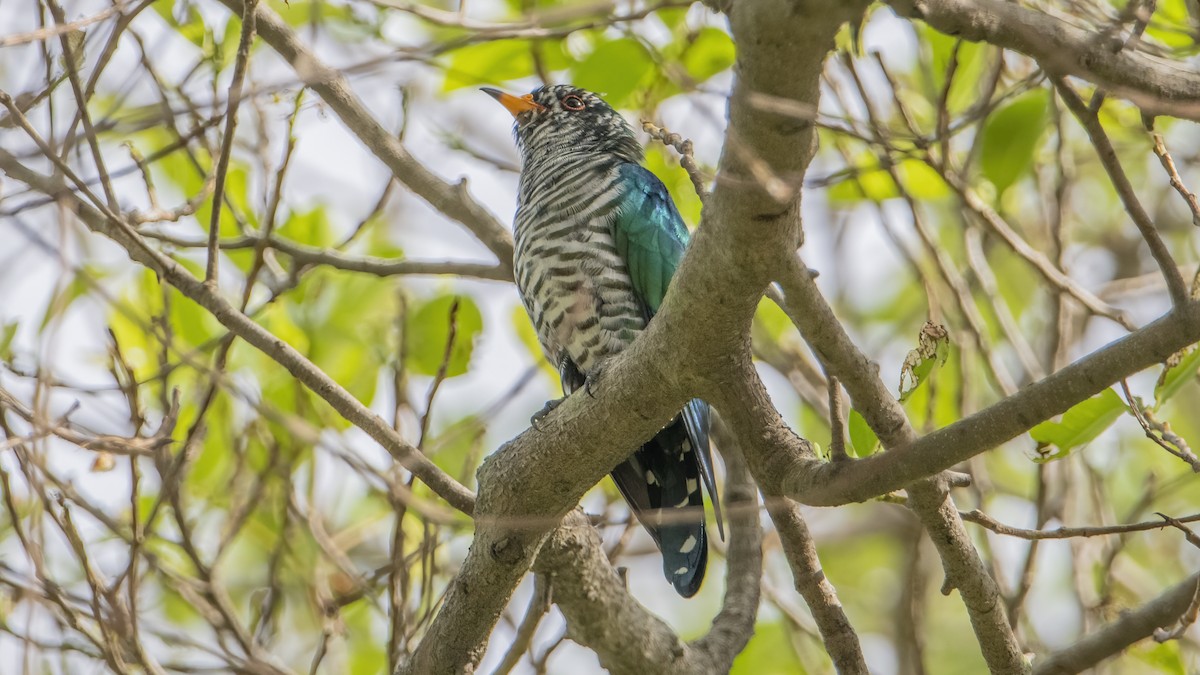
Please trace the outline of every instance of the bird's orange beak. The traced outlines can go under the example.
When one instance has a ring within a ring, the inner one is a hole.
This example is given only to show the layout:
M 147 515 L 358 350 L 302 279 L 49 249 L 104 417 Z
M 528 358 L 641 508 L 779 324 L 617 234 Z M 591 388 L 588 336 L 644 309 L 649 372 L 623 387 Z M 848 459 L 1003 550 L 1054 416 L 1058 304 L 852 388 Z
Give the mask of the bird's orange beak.
M 485 87 L 480 89 L 494 98 L 500 103 L 512 114 L 514 118 L 527 111 L 538 111 L 545 110 L 545 107 L 535 102 L 532 94 L 527 94 L 523 96 L 515 96 L 499 90 Z

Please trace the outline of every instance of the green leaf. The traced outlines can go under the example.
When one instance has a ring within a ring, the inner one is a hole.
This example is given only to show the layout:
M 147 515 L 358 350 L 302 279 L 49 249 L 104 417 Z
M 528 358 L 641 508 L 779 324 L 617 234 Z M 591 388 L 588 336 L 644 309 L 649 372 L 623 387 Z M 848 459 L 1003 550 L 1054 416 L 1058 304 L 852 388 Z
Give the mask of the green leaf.
M 922 24 L 919 30 L 922 40 L 930 49 L 931 78 L 929 96 L 938 97 L 944 89 L 952 57 L 955 64 L 952 83 L 947 100 L 947 107 L 952 114 L 957 113 L 973 103 L 978 97 L 984 71 L 987 65 L 987 47 L 983 44 L 964 41 L 941 33 Z
M 496 40 L 467 46 L 453 51 L 445 70 L 446 75 L 443 84 L 443 92 L 448 92 L 456 89 L 480 84 L 497 85 L 510 80 L 522 78 L 534 73 L 534 63 L 530 42 L 522 40 Z
M 803 667 L 796 655 L 791 638 L 791 630 L 786 623 L 781 621 L 773 623 L 758 623 L 755 627 L 753 636 L 745 648 L 734 660 L 730 675 L 790 675 L 803 672 Z
M 89 279 L 98 279 L 102 276 L 96 268 L 89 266 L 85 266 L 78 270 L 68 283 L 58 290 L 48 304 L 39 327 L 39 332 L 44 331 L 51 321 L 62 316 L 75 300 L 87 293 L 91 286 Z
M 764 297 L 759 303 L 754 319 L 754 327 L 758 329 L 764 337 L 774 341 L 778 341 L 791 330 L 793 325 L 790 318 L 776 303 Z
M 17 321 L 5 322 L 0 329 L 0 361 L 11 361 L 13 355 L 11 348 L 13 342 L 19 325 Z
M 949 187 L 938 173 L 922 160 L 908 159 L 897 164 L 897 171 L 903 184 L 908 192 L 918 201 L 928 201 L 945 198 L 952 194 Z
M 1158 3 L 1154 12 L 1154 20 L 1146 27 L 1146 35 L 1158 41 L 1177 52 L 1175 56 L 1196 55 L 1198 45 L 1193 25 L 1192 12 L 1188 9 L 1186 0 L 1163 0 Z
M 854 158 L 852 169 L 856 172 L 831 186 L 828 192 L 830 200 L 836 202 L 854 204 L 866 199 L 875 202 L 880 202 L 899 197 L 899 192 L 889 172 L 881 167 L 879 159 L 874 153 L 865 150 Z
M 982 131 L 981 162 L 983 174 L 1001 194 L 1032 167 L 1037 143 L 1045 133 L 1048 114 L 1049 92 L 1045 89 L 1037 89 L 1019 96 L 989 116 Z
M 324 248 L 334 244 L 335 238 L 325 207 L 320 206 L 305 212 L 293 212 L 277 230 L 277 235 L 305 245 Z
M 668 189 L 685 223 L 695 224 L 699 222 L 703 206 L 686 171 L 681 168 L 676 157 L 660 145 L 656 144 L 649 147 L 645 155 L 644 166 L 661 180 Z
M 446 368 L 446 377 L 453 377 L 466 372 L 476 339 L 482 330 L 482 317 L 477 305 L 470 297 L 446 294 L 429 300 L 410 313 L 407 320 L 408 350 L 408 365 L 414 372 L 425 375 L 434 376 L 442 366 L 450 333 L 451 319 L 455 326 L 454 342 Z M 456 303 L 458 308 L 451 314 Z
M 1155 402 L 1154 406 L 1156 410 L 1188 383 L 1194 381 L 1200 369 L 1200 349 L 1193 345 L 1169 358 L 1155 386 Z
M 476 467 L 483 452 L 482 444 L 486 430 L 486 424 L 475 416 L 469 415 L 450 424 L 443 429 L 425 445 L 424 451 L 434 462 L 440 468 L 463 481 L 469 487 L 473 487 Z
M 1106 389 L 1101 393 L 1077 404 L 1063 414 L 1060 421 L 1046 421 L 1039 424 L 1029 431 L 1030 435 L 1038 444 L 1034 460 L 1039 463 L 1065 457 L 1072 449 L 1091 442 L 1110 426 L 1128 407 L 1112 389 Z
M 575 85 L 600 94 L 613 108 L 621 108 L 653 68 L 653 62 L 648 52 L 639 42 L 631 38 L 620 38 L 599 43 L 590 54 L 572 68 L 571 79 Z
M 899 398 L 901 402 L 906 401 L 918 387 L 930 377 L 936 367 L 944 364 L 949 354 L 949 336 L 945 327 L 927 320 L 920 333 L 918 347 L 909 352 L 902 365 L 899 389 Z
M 724 31 L 714 27 L 704 27 L 696 36 L 683 56 L 682 63 L 688 74 L 696 83 L 704 82 L 715 75 L 731 67 L 735 63 L 736 49 L 730 36 Z
M 1151 667 L 1153 672 L 1162 675 L 1187 675 L 1188 667 L 1184 660 L 1178 640 L 1171 640 L 1161 643 L 1147 640 L 1129 650 L 1129 656 L 1138 660 Z
M 856 409 L 851 409 L 848 418 L 848 433 L 854 456 L 862 458 L 874 454 L 879 445 L 879 440 L 862 415 Z
M 151 5 L 164 21 L 182 37 L 191 42 L 202 50 L 206 50 L 206 41 L 211 38 L 211 33 L 204 23 L 203 18 L 193 2 L 186 0 L 177 0 L 173 2 L 156 2 Z M 181 23 L 180 19 L 186 15 L 186 22 Z M 177 11 L 181 9 L 185 11 Z

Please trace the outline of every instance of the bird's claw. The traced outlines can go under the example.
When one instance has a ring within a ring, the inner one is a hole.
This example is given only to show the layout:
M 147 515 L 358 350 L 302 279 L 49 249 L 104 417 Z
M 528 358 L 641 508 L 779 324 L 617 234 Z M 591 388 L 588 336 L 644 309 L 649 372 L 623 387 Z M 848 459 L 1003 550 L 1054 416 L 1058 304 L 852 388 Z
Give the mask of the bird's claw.
M 533 414 L 530 419 L 531 426 L 537 431 L 541 432 L 540 422 L 564 401 L 565 397 L 563 398 L 548 400 L 543 408 L 539 411 Z
M 595 398 L 595 391 L 603 373 L 603 367 L 597 366 L 587 375 L 584 384 L 584 390 L 590 398 Z

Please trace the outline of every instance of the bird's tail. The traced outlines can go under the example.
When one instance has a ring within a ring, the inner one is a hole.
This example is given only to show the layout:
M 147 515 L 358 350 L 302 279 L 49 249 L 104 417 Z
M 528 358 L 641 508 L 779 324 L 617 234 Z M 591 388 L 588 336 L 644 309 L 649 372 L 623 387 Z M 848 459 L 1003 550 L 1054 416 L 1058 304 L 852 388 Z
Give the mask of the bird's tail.
M 683 417 L 678 417 L 612 472 L 613 480 L 629 504 L 633 513 L 653 537 L 662 554 L 664 574 L 682 597 L 691 597 L 697 592 L 704 577 L 707 561 L 707 542 L 704 516 L 703 481 L 697 451 L 703 452 L 708 460 L 707 433 L 703 434 L 704 449 L 698 448 Z

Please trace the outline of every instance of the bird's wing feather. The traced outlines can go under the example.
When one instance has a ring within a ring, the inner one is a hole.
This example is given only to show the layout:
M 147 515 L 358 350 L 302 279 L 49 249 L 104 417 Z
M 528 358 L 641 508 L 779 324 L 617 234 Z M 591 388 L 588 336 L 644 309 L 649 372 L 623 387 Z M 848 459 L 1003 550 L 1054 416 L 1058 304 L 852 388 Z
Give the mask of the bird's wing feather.
M 668 285 L 682 257 L 688 241 L 688 232 L 665 186 L 654 174 L 637 164 L 625 164 L 621 166 L 619 178 L 624 189 L 621 208 L 614 224 L 614 238 L 618 253 L 625 261 L 636 292 L 651 316 L 657 312 L 665 296 Z
M 614 238 L 618 253 L 624 259 L 636 293 L 648 319 L 657 312 L 687 246 L 689 235 L 681 217 L 664 184 L 652 173 L 640 165 L 626 164 L 621 166 L 619 178 L 624 187 L 623 202 L 614 224 Z M 683 418 L 690 441 L 696 453 L 702 479 L 712 501 L 719 531 L 723 538 L 723 526 L 708 434 L 709 406 L 699 399 L 692 399 L 683 410 Z

